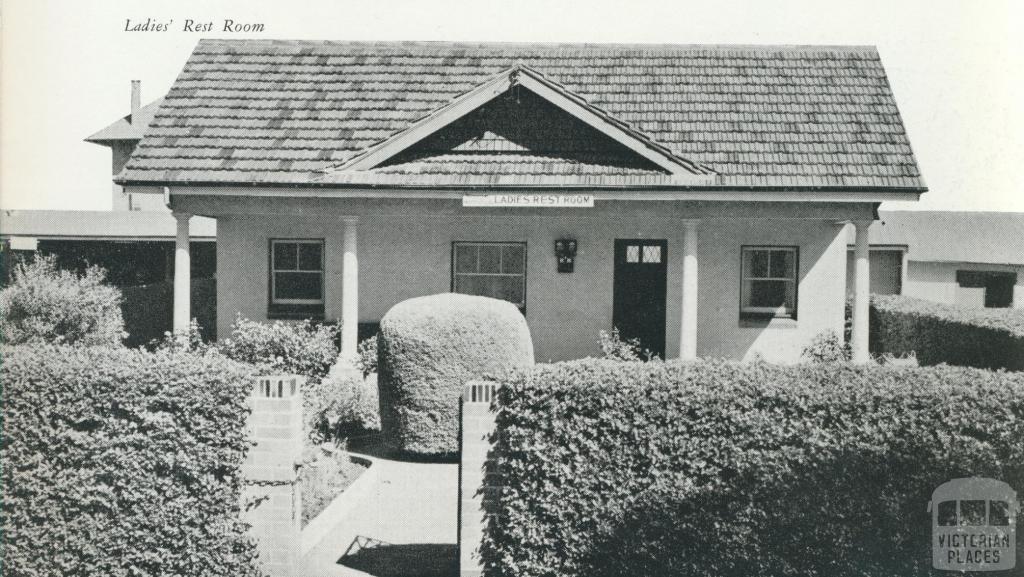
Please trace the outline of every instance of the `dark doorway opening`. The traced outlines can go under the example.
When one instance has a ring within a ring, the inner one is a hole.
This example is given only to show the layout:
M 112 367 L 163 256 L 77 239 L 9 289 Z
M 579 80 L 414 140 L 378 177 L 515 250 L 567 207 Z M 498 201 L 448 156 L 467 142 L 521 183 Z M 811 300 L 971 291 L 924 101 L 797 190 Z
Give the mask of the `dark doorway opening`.
M 667 267 L 667 240 L 637 240 L 615 239 L 614 289 L 613 300 L 613 323 L 623 339 L 638 339 L 642 348 L 661 357 L 665 358 Z

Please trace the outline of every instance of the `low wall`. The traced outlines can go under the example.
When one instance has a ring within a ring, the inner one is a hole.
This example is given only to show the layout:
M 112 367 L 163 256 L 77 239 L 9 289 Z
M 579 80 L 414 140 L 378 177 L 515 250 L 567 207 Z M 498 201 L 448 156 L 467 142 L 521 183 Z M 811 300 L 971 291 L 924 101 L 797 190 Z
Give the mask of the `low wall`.
M 298 577 L 301 557 L 301 487 L 299 483 L 297 466 L 300 462 L 303 444 L 302 377 L 294 376 L 257 377 L 250 399 L 252 411 L 247 424 L 250 437 L 254 443 L 242 467 L 243 483 L 242 497 L 245 521 L 251 525 L 253 536 L 257 539 L 260 562 L 269 577 Z
M 459 474 L 459 527 L 458 538 L 460 554 L 460 576 L 465 577 L 479 577 L 483 571 L 479 551 L 486 521 L 486 512 L 500 490 L 500 479 L 492 461 L 490 437 L 495 428 L 495 415 L 490 406 L 496 395 L 497 382 L 470 382 L 464 386 L 462 398 L 461 421 L 461 456 Z

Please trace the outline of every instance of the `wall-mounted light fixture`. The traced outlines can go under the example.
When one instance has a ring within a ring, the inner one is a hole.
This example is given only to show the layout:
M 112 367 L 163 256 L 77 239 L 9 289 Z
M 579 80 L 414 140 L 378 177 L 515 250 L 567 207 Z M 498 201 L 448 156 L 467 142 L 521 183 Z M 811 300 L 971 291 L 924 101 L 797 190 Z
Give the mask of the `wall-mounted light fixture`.
M 557 259 L 557 271 L 560 273 L 572 273 L 574 269 L 574 263 L 577 250 L 577 241 L 574 239 L 559 239 L 555 241 L 555 252 Z

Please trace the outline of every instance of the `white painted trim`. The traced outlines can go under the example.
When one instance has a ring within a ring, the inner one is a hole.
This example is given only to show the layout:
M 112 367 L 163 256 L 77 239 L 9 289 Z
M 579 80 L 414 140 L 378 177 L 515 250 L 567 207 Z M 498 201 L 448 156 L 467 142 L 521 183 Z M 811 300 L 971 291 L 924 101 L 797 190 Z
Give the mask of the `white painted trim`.
M 596 190 L 585 187 L 567 187 L 559 190 L 585 190 L 599 200 L 644 201 L 685 201 L 690 200 L 715 201 L 786 202 L 840 202 L 855 203 L 893 201 L 917 201 L 922 193 L 918 192 L 839 192 L 831 193 L 799 191 L 795 192 L 746 190 L 717 190 L 673 191 L 632 189 Z M 415 189 L 307 188 L 238 187 L 234 186 L 216 187 L 206 186 L 175 189 L 174 196 L 238 196 L 306 198 L 369 198 L 446 199 L 461 200 L 464 195 L 499 189 L 495 188 L 467 191 L 459 190 Z

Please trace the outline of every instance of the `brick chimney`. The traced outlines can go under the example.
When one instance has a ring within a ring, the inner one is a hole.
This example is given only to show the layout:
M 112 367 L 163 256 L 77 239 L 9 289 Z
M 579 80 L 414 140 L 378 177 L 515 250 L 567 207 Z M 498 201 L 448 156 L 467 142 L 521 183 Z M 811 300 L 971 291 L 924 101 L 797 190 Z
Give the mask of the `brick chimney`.
M 141 80 L 131 80 L 131 114 L 129 118 L 130 123 L 134 124 L 137 120 L 136 116 L 141 106 Z

